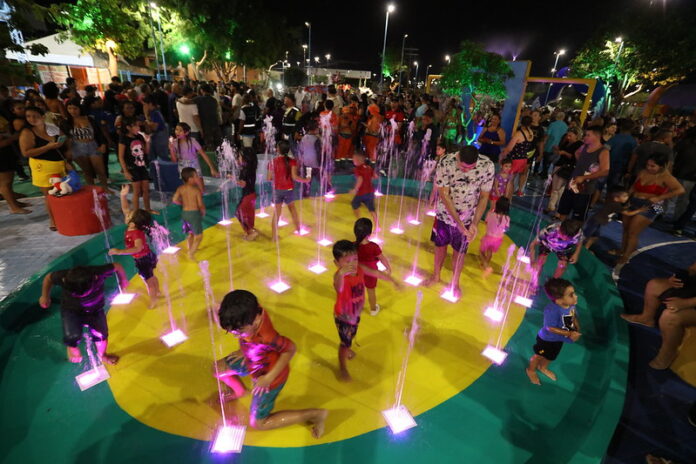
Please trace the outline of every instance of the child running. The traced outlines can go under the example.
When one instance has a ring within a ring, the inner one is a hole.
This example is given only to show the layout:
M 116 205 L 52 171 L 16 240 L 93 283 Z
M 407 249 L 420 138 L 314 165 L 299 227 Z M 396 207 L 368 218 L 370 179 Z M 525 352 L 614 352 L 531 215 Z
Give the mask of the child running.
M 134 118 L 124 118 L 121 125 L 121 136 L 119 140 L 118 151 L 118 158 L 125 177 L 130 182 L 133 187 L 132 205 L 129 209 L 136 212 L 140 207 L 139 203 L 142 196 L 143 202 L 143 206 L 145 210 L 152 213 L 150 203 L 148 161 L 149 146 L 140 131 L 140 123 Z
M 505 232 L 509 229 L 510 223 L 509 211 L 510 203 L 508 197 L 502 196 L 494 204 L 494 209 L 490 210 L 486 217 L 486 234 L 481 240 L 479 256 L 481 264 L 484 270 L 484 277 L 488 276 L 493 270 L 490 264 L 492 257 L 500 248 Z
M 377 264 L 380 262 L 384 265 L 386 274 L 391 274 L 391 267 L 388 260 L 384 255 L 379 245 L 369 240 L 372 230 L 372 222 L 366 218 L 359 218 L 354 225 L 354 231 L 356 238 L 355 244 L 357 248 L 358 260 L 359 265 L 364 266 L 375 271 L 379 270 Z M 375 316 L 379 313 L 381 308 L 376 299 L 376 294 L 377 278 L 369 275 L 365 275 L 364 280 L 370 306 L 370 315 Z
M 268 180 L 273 182 L 274 215 L 272 225 L 272 232 L 273 240 L 278 240 L 278 236 L 277 231 L 283 203 L 287 205 L 292 217 L 295 228 L 295 232 L 299 234 L 301 227 L 299 220 L 297 209 L 293 203 L 295 199 L 294 182 L 309 183 L 311 179 L 300 177 L 298 174 L 297 162 L 290 154 L 290 143 L 285 140 L 280 140 L 276 147 L 277 155 L 273 160 L 268 172 Z
M 150 308 L 155 308 L 160 294 L 159 279 L 153 274 L 157 264 L 157 257 L 151 250 L 148 244 L 146 233 L 152 222 L 151 214 L 147 211 L 142 209 L 130 210 L 127 198 L 129 190 L 129 184 L 124 184 L 121 189 L 120 196 L 121 206 L 127 227 L 125 238 L 125 249 L 119 249 L 113 248 L 109 250 L 108 255 L 131 255 L 135 262 L 136 269 L 146 285 L 150 300 Z
M 540 275 L 547 258 L 550 253 L 555 253 L 558 259 L 558 264 L 553 276 L 555 278 L 560 278 L 564 273 L 568 263 L 573 264 L 577 262 L 580 252 L 583 239 L 583 234 L 581 229 L 582 223 L 571 219 L 567 219 L 560 223 L 554 223 L 549 225 L 540 231 L 535 239 L 530 246 L 530 259 L 534 266 L 537 280 Z M 539 252 L 538 259 L 535 258 L 537 245 L 539 245 Z
M 389 275 L 358 264 L 358 257 L 355 243 L 347 240 L 340 240 L 333 245 L 334 261 L 338 269 L 334 275 L 333 282 L 337 294 L 337 298 L 334 308 L 334 318 L 340 340 L 338 351 L 340 380 L 345 381 L 351 381 L 352 379 L 347 369 L 346 361 L 354 358 L 355 354 L 351 348 L 353 340 L 357 332 L 360 316 L 364 305 L 365 283 L 365 275 L 393 282 L 396 288 L 400 288 L 399 284 Z
M 190 259 L 194 259 L 195 253 L 199 247 L 203 237 L 203 231 L 202 220 L 206 213 L 199 181 L 200 177 L 197 171 L 192 167 L 182 168 L 181 177 L 183 184 L 177 188 L 172 200 L 176 204 L 182 206 L 181 216 L 183 224 L 183 232 L 187 235 L 188 255 Z
M 289 363 L 296 351 L 294 343 L 289 339 L 281 335 L 274 329 L 267 311 L 262 308 L 254 294 L 245 290 L 235 290 L 225 296 L 219 308 L 218 318 L 221 328 L 239 339 L 240 350 L 232 353 L 224 358 L 216 361 L 215 372 L 218 378 L 231 390 L 223 400 L 230 401 L 246 395 L 247 391 L 239 376 L 251 375 L 252 381 L 252 397 L 249 422 L 252 427 L 259 430 L 268 430 L 295 424 L 311 424 L 313 437 L 318 438 L 322 436 L 328 411 L 324 409 L 289 410 L 272 412 L 277 398 L 289 376 Z
M 544 308 L 544 324 L 537 334 L 536 343 L 533 348 L 535 354 L 532 357 L 526 370 L 527 375 L 532 383 L 536 385 L 542 385 L 536 372 L 538 370 L 553 381 L 557 380 L 555 373 L 548 369 L 550 362 L 555 360 L 563 347 L 563 343 L 569 343 L 576 342 L 581 337 L 580 326 L 577 316 L 576 309 L 578 298 L 573 285 L 568 280 L 557 278 L 551 278 L 545 283 L 544 288 L 551 302 Z
M 372 181 L 377 177 L 372 168 L 365 163 L 366 157 L 364 153 L 355 152 L 353 156 L 353 162 L 355 167 L 354 174 L 356 178 L 356 182 L 354 187 L 349 193 L 354 196 L 351 202 L 352 207 L 356 218 L 360 218 L 360 205 L 364 204 L 372 216 L 375 226 L 375 230 L 379 230 L 378 218 L 374 204 L 375 190 Z
M 80 363 L 83 358 L 78 344 L 82 338 L 83 326 L 87 325 L 95 339 L 100 360 L 109 364 L 116 364 L 119 359 L 117 355 L 106 353 L 108 342 L 108 329 L 106 315 L 104 311 L 104 283 L 107 277 L 115 274 L 122 289 L 127 287 L 128 281 L 124 268 L 117 263 L 98 266 L 80 266 L 67 270 L 61 270 L 48 273 L 43 280 L 42 292 L 39 302 L 40 306 L 45 309 L 49 308 L 51 304 L 51 289 L 54 284 L 63 287 L 61 302 L 61 314 L 63 329 L 63 340 L 67 348 L 68 360 L 73 363 Z
M 243 148 L 239 157 L 239 162 L 241 166 L 239 177 L 237 181 L 237 185 L 242 188 L 242 198 L 237 207 L 235 214 L 245 234 L 243 239 L 249 241 L 255 240 L 259 234 L 254 227 L 255 225 L 255 208 L 256 198 L 255 187 L 258 159 L 253 149 Z
M 492 189 L 490 193 L 490 209 L 495 210 L 495 205 L 498 199 L 505 197 L 509 200 L 512 198 L 513 190 L 513 186 L 511 182 L 512 176 L 511 172 L 512 170 L 512 161 L 510 158 L 506 158 L 501 161 L 501 171 L 495 175 Z
M 191 128 L 187 123 L 181 122 L 176 125 L 174 133 L 175 137 L 170 139 L 170 157 L 173 162 L 177 162 L 180 173 L 186 167 L 194 168 L 198 174 L 197 182 L 201 190 L 204 191 L 204 185 L 198 155 L 205 161 L 208 166 L 213 177 L 218 177 L 219 173 L 215 168 L 210 159 L 195 138 L 191 136 Z

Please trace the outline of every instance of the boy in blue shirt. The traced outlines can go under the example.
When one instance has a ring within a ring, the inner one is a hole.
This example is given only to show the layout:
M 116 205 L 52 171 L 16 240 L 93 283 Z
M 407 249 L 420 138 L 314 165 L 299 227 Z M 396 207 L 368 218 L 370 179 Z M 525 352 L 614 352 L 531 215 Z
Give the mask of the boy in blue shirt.
M 536 385 L 542 385 L 536 371 L 538 370 L 552 380 L 556 381 L 556 375 L 548 369 L 550 362 L 556 359 L 561 350 L 564 343 L 576 342 L 581 336 L 579 323 L 576 312 L 576 306 L 578 299 L 573 286 L 568 280 L 557 278 L 550 278 L 543 287 L 551 301 L 544 309 L 544 324 L 537 334 L 536 343 L 533 348 L 534 353 L 526 370 L 527 375 L 532 383 Z

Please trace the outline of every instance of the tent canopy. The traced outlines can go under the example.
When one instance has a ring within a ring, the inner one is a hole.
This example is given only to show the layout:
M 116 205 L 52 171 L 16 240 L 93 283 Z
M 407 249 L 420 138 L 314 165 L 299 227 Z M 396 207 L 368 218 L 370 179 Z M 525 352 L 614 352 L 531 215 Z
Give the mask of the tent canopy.
M 40 44 L 46 46 L 49 52 L 45 55 L 34 55 L 30 53 L 25 54 L 26 59 L 32 62 L 61 65 L 94 66 L 94 61 L 91 55 L 70 39 L 60 42 L 58 40 L 58 34 L 54 34 L 42 38 L 26 42 L 25 45 Z M 9 50 L 6 55 L 8 59 L 15 60 L 20 60 L 20 55 Z

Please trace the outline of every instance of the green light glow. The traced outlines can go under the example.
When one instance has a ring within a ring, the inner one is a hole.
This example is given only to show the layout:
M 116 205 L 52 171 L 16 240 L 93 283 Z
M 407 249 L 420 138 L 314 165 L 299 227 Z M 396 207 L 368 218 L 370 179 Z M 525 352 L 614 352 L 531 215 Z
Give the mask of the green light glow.
M 182 44 L 179 48 L 179 52 L 184 55 L 189 55 L 190 53 L 190 49 L 188 45 L 186 44 Z

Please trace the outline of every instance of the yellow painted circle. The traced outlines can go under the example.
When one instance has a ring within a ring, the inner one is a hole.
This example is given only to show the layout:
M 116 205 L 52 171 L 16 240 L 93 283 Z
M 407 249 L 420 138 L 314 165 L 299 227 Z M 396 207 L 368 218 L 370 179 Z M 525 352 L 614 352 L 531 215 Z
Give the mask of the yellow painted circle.
M 321 407 L 330 410 L 326 433 L 319 441 L 312 438 L 308 427 L 298 426 L 263 432 L 248 429 L 245 445 L 276 447 L 298 447 L 343 440 L 386 426 L 380 412 L 395 404 L 395 388 L 406 348 L 405 333 L 410 326 L 418 289 L 405 284 L 399 291 L 381 280 L 376 290 L 382 310 L 375 318 L 364 311 L 354 346 L 357 356 L 349 365 L 354 382 L 341 384 L 336 378 L 338 337 L 333 319 L 334 291 L 331 278 L 335 269 L 330 247 L 317 247 L 316 240 L 321 230 L 321 205 L 326 205 L 326 236 L 332 240 L 351 239 L 354 219 L 349 197 L 340 195 L 331 203 L 317 198 L 296 203 L 312 233 L 304 237 L 293 236 L 291 224 L 280 229 L 281 278 L 292 287 L 280 296 L 269 290 L 266 284 L 278 277 L 277 251 L 270 240 L 270 218 L 257 219 L 257 228 L 263 235 L 254 242 L 243 242 L 237 220 L 229 228 L 217 225 L 206 230 L 197 259 L 209 261 L 216 303 L 233 287 L 253 291 L 270 314 L 276 329 L 298 345 L 288 381 L 276 403 L 275 410 Z M 163 289 L 169 291 L 172 317 L 190 339 L 170 350 L 157 338 L 170 329 L 166 300 L 153 310 L 148 309 L 144 285 L 136 275 L 129 290 L 140 294 L 130 305 L 113 307 L 108 313 L 111 350 L 122 356 L 119 365 L 110 368 L 109 384 L 119 406 L 139 421 L 160 431 L 208 441 L 221 421 L 216 384 L 211 372 L 213 360 L 239 348 L 235 338 L 214 326 L 212 345 L 203 284 L 197 264 L 186 257 L 185 242 L 177 257 L 161 256 L 157 271 Z M 494 262 L 497 273 L 482 279 L 477 257 L 479 239 L 470 246 L 462 276 L 463 299 L 454 305 L 438 297 L 445 284 L 422 289 L 424 294 L 418 337 L 409 362 L 402 402 L 415 415 L 422 414 L 465 389 L 491 365 L 481 354 L 486 344 L 499 342 L 504 346 L 522 321 L 524 308 L 512 304 L 503 330 L 482 315 L 484 308 L 494 300 L 506 249 L 511 243 L 507 236 Z M 395 276 L 403 279 L 415 268 L 423 277 L 433 270 L 433 248 L 429 238 L 433 219 L 420 212 L 424 223 L 419 227 L 407 223 L 405 217 L 416 214 L 416 201 L 410 198 L 389 197 L 384 229 L 395 223 L 401 208 L 405 233 L 398 236 L 385 231 L 384 253 L 391 261 Z M 226 418 L 248 423 L 249 396 L 237 402 L 227 404 Z M 328 271 L 318 276 L 306 268 L 320 256 Z M 451 277 L 451 265 L 449 257 L 443 271 L 443 280 Z M 379 219 L 383 217 L 386 196 L 378 200 Z M 229 279 L 227 238 L 230 244 L 232 284 Z M 282 217 L 291 219 L 285 207 Z

